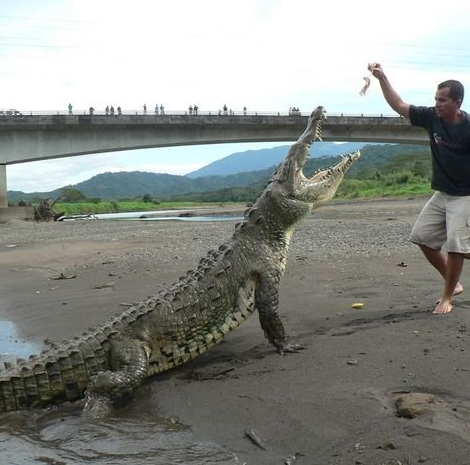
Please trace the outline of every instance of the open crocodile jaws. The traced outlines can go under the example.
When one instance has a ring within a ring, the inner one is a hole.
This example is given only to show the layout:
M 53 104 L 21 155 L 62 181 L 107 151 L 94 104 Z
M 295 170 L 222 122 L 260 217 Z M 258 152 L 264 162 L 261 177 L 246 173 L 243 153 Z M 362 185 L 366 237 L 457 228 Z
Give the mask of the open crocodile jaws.
M 257 309 L 264 334 L 280 353 L 297 350 L 302 347 L 287 342 L 283 324 L 278 313 L 279 284 L 285 270 L 290 240 L 298 224 L 310 211 L 333 197 L 346 171 L 360 156 L 359 152 L 344 156 L 338 164 L 307 179 L 301 171 L 309 156 L 311 144 L 321 136 L 321 129 L 325 114 L 323 107 L 318 107 L 311 113 L 305 130 L 271 178 L 254 205 L 245 212 L 244 220 L 236 226 L 233 236 L 216 251 L 209 251 L 196 268 L 168 288 L 126 310 L 116 317 L 74 339 L 57 344 L 26 360 L 20 360 L 14 365 L 7 364 L 0 374 L 0 412 L 37 407 L 85 398 L 84 408 L 88 415 L 96 417 L 107 411 L 110 406 L 126 403 L 146 378 L 186 362 L 202 353 L 223 340 L 225 335 L 238 326 Z

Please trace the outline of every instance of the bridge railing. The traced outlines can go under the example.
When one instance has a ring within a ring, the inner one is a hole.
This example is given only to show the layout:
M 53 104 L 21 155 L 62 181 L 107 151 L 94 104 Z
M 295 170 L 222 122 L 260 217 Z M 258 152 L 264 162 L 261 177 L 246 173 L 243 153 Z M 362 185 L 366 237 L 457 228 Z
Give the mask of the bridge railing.
M 274 111 L 259 111 L 229 110 L 225 112 L 222 110 L 209 110 L 204 111 L 198 110 L 197 114 L 190 114 L 189 111 L 181 110 L 164 110 L 164 114 L 159 110 L 157 114 L 154 110 L 147 109 L 147 113 L 142 110 L 121 110 L 120 115 L 115 108 L 113 115 L 103 110 L 94 110 L 92 115 L 107 116 L 151 116 L 156 117 L 164 115 L 185 116 L 191 117 L 204 116 L 280 116 L 284 117 L 289 116 L 308 116 L 311 112 L 291 111 L 278 112 Z M 78 116 L 85 115 L 90 115 L 90 110 L 74 110 L 70 112 L 67 110 L 3 110 L 0 109 L 0 117 L 16 117 L 39 116 L 64 115 Z M 328 112 L 326 116 L 343 117 L 362 117 L 387 118 L 399 116 L 395 114 L 371 113 L 366 114 L 348 113 L 332 113 Z

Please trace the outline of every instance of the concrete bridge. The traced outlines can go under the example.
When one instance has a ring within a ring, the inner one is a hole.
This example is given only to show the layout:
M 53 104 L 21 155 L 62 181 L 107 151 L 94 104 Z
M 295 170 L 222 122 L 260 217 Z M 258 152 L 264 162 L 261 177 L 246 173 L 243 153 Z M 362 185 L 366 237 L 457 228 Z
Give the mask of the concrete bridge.
M 32 115 L 12 114 L 0 116 L 0 207 L 7 207 L 7 179 L 6 166 L 11 164 L 96 153 L 159 147 L 243 142 L 294 141 L 305 128 L 308 116 L 276 114 L 216 114 L 206 113 L 195 115 L 180 114 L 150 115 L 139 114 L 131 115 L 73 115 L 65 114 Z M 323 141 L 346 141 L 408 143 L 424 144 L 428 142 L 427 136 L 423 129 L 411 127 L 408 121 L 396 116 L 329 115 L 323 130 Z

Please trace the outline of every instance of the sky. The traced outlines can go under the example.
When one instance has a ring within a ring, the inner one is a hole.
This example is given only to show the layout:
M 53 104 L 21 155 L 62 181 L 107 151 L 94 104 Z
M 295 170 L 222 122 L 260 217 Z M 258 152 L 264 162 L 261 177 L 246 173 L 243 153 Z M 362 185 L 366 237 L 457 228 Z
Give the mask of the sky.
M 70 102 L 76 114 L 91 107 L 101 111 L 108 105 L 121 106 L 124 112 L 141 111 L 144 103 L 151 109 L 161 102 L 167 111 L 183 112 L 196 103 L 200 110 L 217 112 L 224 104 L 236 111 L 280 112 L 294 105 L 307 114 L 320 104 L 331 114 L 394 114 L 383 99 L 377 80 L 373 79 L 366 96 L 359 96 L 369 62 L 380 62 L 392 84 L 406 102 L 421 105 L 433 105 L 436 84 L 449 78 L 461 80 L 470 90 L 470 1 L 455 0 L 447 5 L 437 0 L 422 2 L 403 0 L 385 3 L 375 0 L 331 0 L 325 1 L 297 0 L 59 0 L 0 0 L 0 109 L 15 108 L 25 113 L 66 111 Z M 269 143 L 216 145 L 163 148 L 90 155 L 6 166 L 8 190 L 47 191 L 83 181 L 99 173 L 136 170 L 183 175 L 233 153 L 284 144 Z

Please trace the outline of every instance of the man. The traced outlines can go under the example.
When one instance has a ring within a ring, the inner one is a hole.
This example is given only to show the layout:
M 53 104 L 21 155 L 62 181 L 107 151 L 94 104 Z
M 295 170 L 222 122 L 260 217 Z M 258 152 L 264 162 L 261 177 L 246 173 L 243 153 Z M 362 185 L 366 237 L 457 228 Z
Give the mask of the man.
M 397 113 L 410 120 L 412 125 L 425 128 L 429 134 L 432 157 L 432 178 L 431 187 L 436 191 L 420 213 L 410 235 L 410 240 L 418 245 L 429 262 L 444 277 L 444 291 L 433 312 L 435 314 L 446 314 L 452 311 L 452 296 L 463 292 L 463 287 L 459 280 L 462 271 L 464 258 L 470 258 L 470 116 L 460 109 L 464 95 L 463 85 L 459 81 L 449 80 L 438 85 L 435 95 L 435 107 L 420 107 L 404 102 L 391 85 L 379 63 L 371 63 L 369 68 L 373 75 L 377 78 L 386 101 Z M 447 253 L 443 253 L 441 249 L 445 245 Z

